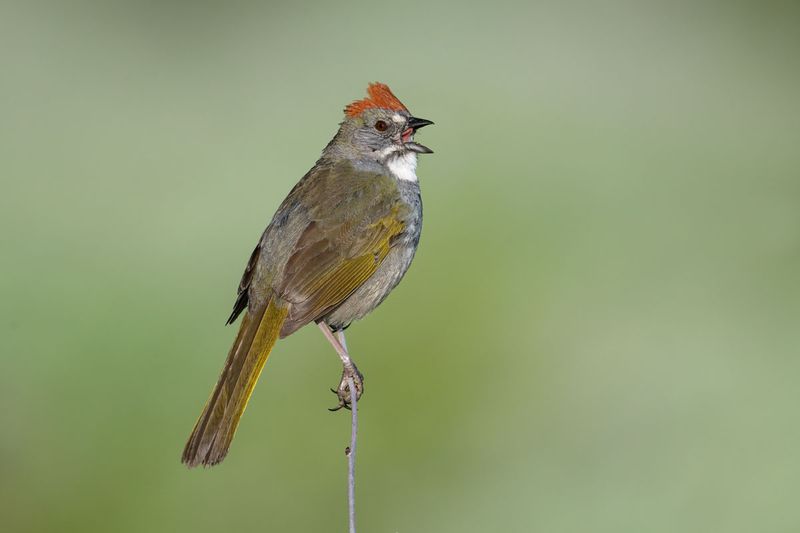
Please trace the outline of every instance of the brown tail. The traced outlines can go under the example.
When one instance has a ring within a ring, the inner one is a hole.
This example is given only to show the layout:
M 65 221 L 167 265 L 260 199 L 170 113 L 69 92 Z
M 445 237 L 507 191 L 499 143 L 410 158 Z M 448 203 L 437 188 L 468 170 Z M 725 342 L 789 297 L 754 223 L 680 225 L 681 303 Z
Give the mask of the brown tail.
M 212 466 L 222 461 L 226 456 L 239 422 L 270 352 L 278 339 L 281 328 L 288 312 L 288 306 L 272 298 L 258 309 L 248 309 L 242 320 L 238 335 L 231 349 L 219 379 L 185 446 L 181 461 L 189 467 L 200 465 Z

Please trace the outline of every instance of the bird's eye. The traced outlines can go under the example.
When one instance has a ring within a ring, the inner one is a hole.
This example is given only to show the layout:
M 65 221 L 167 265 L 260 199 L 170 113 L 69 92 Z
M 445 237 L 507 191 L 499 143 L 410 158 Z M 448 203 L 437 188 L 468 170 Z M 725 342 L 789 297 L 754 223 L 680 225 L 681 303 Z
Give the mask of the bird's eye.
M 377 131 L 382 132 L 386 131 L 388 128 L 388 123 L 382 120 L 378 120 L 375 124 L 375 126 L 374 126 Z

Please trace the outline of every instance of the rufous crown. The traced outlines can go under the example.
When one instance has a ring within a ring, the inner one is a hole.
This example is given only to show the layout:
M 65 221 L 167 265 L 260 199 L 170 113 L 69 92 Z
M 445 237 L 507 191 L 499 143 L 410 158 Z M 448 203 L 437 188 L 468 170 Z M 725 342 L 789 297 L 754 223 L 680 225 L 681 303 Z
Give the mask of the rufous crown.
M 367 89 L 368 97 L 361 100 L 354 101 L 345 108 L 345 114 L 349 117 L 355 117 L 361 114 L 364 110 L 372 108 L 379 108 L 397 111 L 409 111 L 395 96 L 387 85 L 377 82 L 369 84 Z

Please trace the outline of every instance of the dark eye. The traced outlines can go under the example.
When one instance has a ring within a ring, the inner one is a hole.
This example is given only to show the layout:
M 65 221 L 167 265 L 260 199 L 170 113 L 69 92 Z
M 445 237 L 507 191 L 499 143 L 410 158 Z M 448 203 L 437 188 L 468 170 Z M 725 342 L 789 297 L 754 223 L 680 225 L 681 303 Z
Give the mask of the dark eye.
M 386 131 L 388 128 L 388 123 L 382 120 L 378 120 L 375 124 L 375 126 L 374 126 L 377 131 L 382 132 Z

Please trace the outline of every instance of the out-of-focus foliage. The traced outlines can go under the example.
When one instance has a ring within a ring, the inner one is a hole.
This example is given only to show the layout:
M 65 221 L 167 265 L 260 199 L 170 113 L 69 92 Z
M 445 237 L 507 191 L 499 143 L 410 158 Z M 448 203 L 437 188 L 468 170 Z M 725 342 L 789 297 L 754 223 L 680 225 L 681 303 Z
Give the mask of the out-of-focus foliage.
M 366 378 L 358 468 L 359 524 L 369 532 L 768 532 L 800 529 L 800 429 L 798 425 L 800 320 L 800 14 L 793 3 L 488 3 L 470 6 L 455 2 L 357 3 L 15 2 L 0 7 L 0 521 L 5 532 L 343 531 L 348 414 L 330 414 L 339 361 L 313 327 L 277 344 L 226 462 L 212 470 L 188 471 L 179 464 L 179 452 L 219 372 L 234 331 L 224 326 L 246 258 L 275 208 L 333 134 L 344 104 L 363 96 L 367 81 L 384 80 L 417 115 L 436 121 L 418 137 L 437 152 L 419 161 L 426 222 L 417 259 L 406 279 L 378 311 L 349 330 L 350 347 Z

